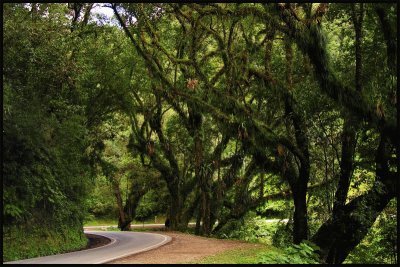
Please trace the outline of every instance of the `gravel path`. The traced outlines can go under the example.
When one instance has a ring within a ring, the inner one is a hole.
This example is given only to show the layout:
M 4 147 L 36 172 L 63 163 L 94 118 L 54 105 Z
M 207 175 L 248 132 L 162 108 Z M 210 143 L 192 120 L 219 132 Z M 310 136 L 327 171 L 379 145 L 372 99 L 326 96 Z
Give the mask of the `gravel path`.
M 108 263 L 115 264 L 163 264 L 186 263 L 191 261 L 200 259 L 206 256 L 214 255 L 227 250 L 238 248 L 251 248 L 260 246 L 259 244 L 255 244 L 242 241 L 228 240 L 222 240 L 218 239 L 201 237 L 172 231 L 157 231 L 153 233 L 160 233 L 171 237 L 172 241 L 165 245 L 156 249 L 112 261 Z

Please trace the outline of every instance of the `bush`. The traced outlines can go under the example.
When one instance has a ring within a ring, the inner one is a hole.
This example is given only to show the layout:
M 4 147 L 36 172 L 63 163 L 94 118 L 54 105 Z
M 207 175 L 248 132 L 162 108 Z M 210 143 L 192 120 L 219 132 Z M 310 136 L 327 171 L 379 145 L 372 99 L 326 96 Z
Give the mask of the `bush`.
M 258 263 L 265 264 L 269 264 L 273 263 L 278 264 L 317 264 L 319 263 L 318 259 L 318 255 L 315 251 L 319 249 L 316 245 L 308 241 L 305 241 L 298 245 L 293 244 L 285 249 L 283 254 L 278 252 L 274 251 L 265 252 L 258 254 Z
M 292 223 L 288 222 L 289 223 L 278 223 L 276 227 L 276 231 L 274 233 L 272 237 L 272 244 L 277 247 L 285 247 L 288 245 L 292 244 L 293 234 L 293 227 Z
M 250 213 L 241 220 L 237 221 L 232 221 L 226 224 L 216 235 L 216 237 L 226 239 L 236 239 L 243 240 L 251 242 L 271 243 L 271 237 L 274 233 L 276 229 L 276 223 L 268 223 L 263 219 L 258 216 L 254 217 L 254 214 Z
M 24 227 L 3 227 L 3 260 L 4 262 L 49 255 L 74 251 L 86 247 L 88 240 L 84 234 L 81 226 L 71 227 L 56 230 L 43 227 L 32 227 L 28 228 Z

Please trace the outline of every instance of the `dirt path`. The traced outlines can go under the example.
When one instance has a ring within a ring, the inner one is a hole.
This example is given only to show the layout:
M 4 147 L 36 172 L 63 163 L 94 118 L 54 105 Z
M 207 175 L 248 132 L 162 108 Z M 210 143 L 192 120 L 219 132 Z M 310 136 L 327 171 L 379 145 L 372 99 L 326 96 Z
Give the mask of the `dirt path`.
M 130 263 L 139 264 L 139 263 L 146 264 L 159 264 L 166 263 L 164 264 L 184 263 L 199 259 L 210 255 L 214 255 L 229 249 L 242 248 L 248 248 L 260 246 L 259 244 L 254 244 L 241 241 L 227 240 L 222 240 L 218 239 L 201 237 L 178 232 L 168 231 L 164 232 L 157 231 L 156 233 L 160 233 L 172 237 L 172 241 L 165 245 L 159 248 L 138 254 L 130 256 L 110 262 L 112 264 L 132 264 Z

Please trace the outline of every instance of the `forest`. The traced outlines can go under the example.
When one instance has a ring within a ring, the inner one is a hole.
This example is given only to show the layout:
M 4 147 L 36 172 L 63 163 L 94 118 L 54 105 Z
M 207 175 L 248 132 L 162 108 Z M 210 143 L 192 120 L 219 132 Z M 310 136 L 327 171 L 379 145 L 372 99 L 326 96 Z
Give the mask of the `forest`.
M 82 228 L 87 221 L 105 218 L 115 220 L 120 231 L 130 231 L 134 222 L 154 221 L 158 217 L 168 221 L 168 229 L 176 231 L 189 231 L 194 235 L 223 238 L 249 238 L 258 243 L 268 234 L 272 245 L 282 248 L 296 248 L 304 263 L 382 263 L 397 264 L 397 203 L 400 160 L 399 93 L 397 82 L 398 7 L 396 2 L 375 3 L 197 3 L 5 3 L 3 9 L 3 262 L 80 249 L 88 243 Z M 257 223 L 269 218 L 288 219 L 271 230 Z M 266 252 L 258 263 L 278 263 L 281 256 Z M 93 11 L 100 7 L 113 13 L 111 17 Z M 191 229 L 188 222 L 196 223 Z

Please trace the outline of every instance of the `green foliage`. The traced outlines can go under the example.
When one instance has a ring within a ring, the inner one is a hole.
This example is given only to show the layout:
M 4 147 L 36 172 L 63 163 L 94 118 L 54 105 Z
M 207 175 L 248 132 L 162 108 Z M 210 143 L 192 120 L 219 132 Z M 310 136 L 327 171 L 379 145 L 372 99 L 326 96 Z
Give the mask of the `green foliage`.
M 365 237 L 355 249 L 350 254 L 344 263 L 349 263 L 358 264 L 366 262 L 370 263 L 381 264 L 383 263 L 388 264 L 397 264 L 397 211 L 396 213 L 397 205 L 397 200 L 395 199 L 389 203 L 388 207 L 384 210 Z
M 37 226 L 30 226 L 23 228 L 19 228 L 15 226 L 7 227 L 3 227 L 3 261 L 11 261 L 35 257 L 44 256 L 78 250 L 85 247 L 88 241 L 80 226 L 74 227 L 63 226 L 53 230 L 53 227 L 49 225 L 44 224 Z
M 268 252 L 264 252 L 259 254 L 258 263 L 263 264 L 317 264 L 320 262 L 318 261 L 319 255 L 315 252 L 319 248 L 310 242 L 303 242 L 298 245 L 294 244 L 284 249 L 283 253 L 279 253 L 274 251 Z
M 86 245 L 86 239 L 83 233 L 82 224 L 85 213 L 84 203 L 88 189 L 90 173 L 85 151 L 88 145 L 84 101 L 74 84 L 74 77 L 70 74 L 76 69 L 73 60 L 67 56 L 70 52 L 71 37 L 65 15 L 68 11 L 65 5 L 31 4 L 37 9 L 28 10 L 28 5 L 4 4 L 4 22 L 5 62 L 4 80 L 5 106 L 3 121 L 3 235 L 4 259 L 9 260 L 51 254 L 80 248 Z
M 117 206 L 109 181 L 104 175 L 98 175 L 95 180 L 93 187 L 93 189 L 90 193 L 85 203 L 88 209 L 88 213 L 85 219 L 90 221 L 91 219 L 98 218 L 107 218 L 111 219 L 112 218 L 116 218 L 118 213 Z
M 272 237 L 272 243 L 274 246 L 282 248 L 287 246 L 291 244 L 293 239 L 293 222 L 289 222 L 291 223 L 281 223 L 277 224 L 276 229 Z
M 236 239 L 259 243 L 272 244 L 274 239 L 277 232 L 281 227 L 285 225 L 283 222 L 268 222 L 263 218 L 256 216 L 251 212 L 242 219 L 243 220 L 237 221 L 232 221 L 228 223 L 217 233 L 216 232 L 216 237 L 226 239 Z
M 288 218 L 293 209 L 293 204 L 289 201 L 285 200 L 281 200 L 277 199 L 279 200 L 269 201 L 263 204 L 265 205 L 260 205 L 256 210 L 257 215 L 263 216 L 263 217 L 267 219 L 270 218 Z M 283 183 L 278 179 L 280 178 L 276 179 L 276 183 L 272 177 L 270 178 L 268 182 L 272 185 L 279 186 L 279 183 Z
M 162 192 L 159 192 L 153 189 L 151 189 L 142 197 L 137 208 L 136 213 L 135 219 L 138 221 L 145 221 L 154 218 L 154 216 L 167 214 L 166 213 L 167 209 L 167 207 L 165 199 L 165 194 L 164 197 L 159 194 Z M 164 201 L 161 200 L 164 199 Z

